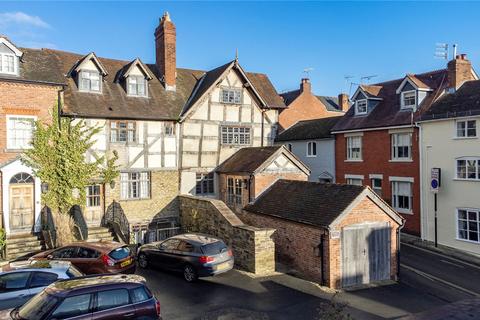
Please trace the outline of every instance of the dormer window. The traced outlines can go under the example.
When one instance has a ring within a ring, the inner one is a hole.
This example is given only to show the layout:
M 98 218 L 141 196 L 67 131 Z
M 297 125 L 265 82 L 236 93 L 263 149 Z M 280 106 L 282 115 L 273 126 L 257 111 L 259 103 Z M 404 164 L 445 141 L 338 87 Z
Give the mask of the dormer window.
M 147 95 L 147 81 L 145 77 L 139 76 L 128 76 L 127 81 L 127 93 L 129 96 L 133 96 L 146 97 Z
M 355 114 L 358 115 L 362 115 L 367 114 L 368 106 L 367 100 L 365 99 L 361 99 L 363 100 L 357 100 L 355 103 Z
M 23 54 L 14 44 L 10 42 L 7 38 L 0 36 L 0 74 L 13 75 L 19 75 L 19 65 L 20 59 Z
M 101 77 L 98 71 L 86 70 L 81 70 L 79 76 L 79 87 L 80 91 L 91 92 L 101 92 Z
M 241 104 L 242 102 L 242 90 L 240 89 L 223 88 L 221 91 L 221 102 L 229 104 Z
M 0 53 L 0 73 L 13 74 L 17 74 L 16 69 L 16 65 L 15 61 L 17 60 L 16 56 L 12 54 Z
M 417 104 L 416 97 L 416 91 L 407 91 L 401 93 L 401 107 L 402 109 L 411 108 L 415 108 Z

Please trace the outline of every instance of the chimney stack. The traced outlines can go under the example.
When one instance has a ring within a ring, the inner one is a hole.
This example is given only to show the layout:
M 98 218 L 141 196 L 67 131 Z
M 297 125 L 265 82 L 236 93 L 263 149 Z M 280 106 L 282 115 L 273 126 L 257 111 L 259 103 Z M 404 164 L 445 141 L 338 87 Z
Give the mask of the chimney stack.
M 175 91 L 176 87 L 176 28 L 171 20 L 168 12 L 165 12 L 160 20 L 159 25 L 156 29 L 154 35 L 155 35 L 156 57 L 156 65 L 158 69 L 160 80 L 164 82 L 165 89 L 171 91 Z
M 338 104 L 342 112 L 347 112 L 350 106 L 349 99 L 349 98 L 348 94 L 342 93 L 341 92 L 338 96 Z
M 300 87 L 300 91 L 303 93 L 304 92 L 311 93 L 311 84 L 309 79 L 307 78 L 302 78 Z
M 470 61 L 466 58 L 466 54 L 458 54 L 453 60 L 449 61 L 447 66 L 448 72 L 448 77 L 449 87 L 452 91 L 456 91 L 460 87 L 462 86 L 465 81 L 475 80 L 472 71 L 472 66 Z

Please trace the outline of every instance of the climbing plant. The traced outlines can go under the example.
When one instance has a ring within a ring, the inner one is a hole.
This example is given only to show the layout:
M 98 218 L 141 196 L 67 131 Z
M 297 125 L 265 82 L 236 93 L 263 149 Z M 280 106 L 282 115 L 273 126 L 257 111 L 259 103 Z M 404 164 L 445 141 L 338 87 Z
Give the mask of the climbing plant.
M 26 150 L 22 158 L 22 162 L 32 168 L 34 175 L 48 186 L 42 190 L 42 202 L 51 209 L 58 230 L 60 225 L 71 224 L 69 220 L 65 221 L 71 206 L 78 205 L 84 208 L 86 201 L 86 187 L 92 183 L 92 178 L 101 183 L 111 183 L 118 175 L 118 166 L 114 165 L 118 157 L 116 152 L 108 156 L 93 155 L 93 161 L 87 161 L 86 154 L 95 142 L 94 137 L 103 129 L 99 126 L 89 126 L 85 121 L 80 119 L 74 120 L 60 116 L 56 106 L 51 111 L 52 121 L 47 123 L 39 120 L 35 122 L 31 148 Z M 57 238 L 60 243 L 67 241 L 58 233 Z M 66 230 L 66 237 L 72 233 Z

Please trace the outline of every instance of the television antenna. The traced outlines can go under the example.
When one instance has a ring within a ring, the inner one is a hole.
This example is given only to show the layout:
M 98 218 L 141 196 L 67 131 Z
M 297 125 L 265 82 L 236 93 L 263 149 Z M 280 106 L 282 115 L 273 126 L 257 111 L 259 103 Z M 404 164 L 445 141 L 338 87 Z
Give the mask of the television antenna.
M 310 72 L 314 70 L 314 68 L 310 67 L 303 69 L 303 71 L 304 77 L 309 79 Z
M 352 89 L 354 85 L 360 86 L 362 84 L 358 83 L 352 82 L 350 84 L 349 92 L 349 96 L 353 95 L 352 94 Z
M 367 83 L 369 81 L 373 78 L 377 77 L 379 75 L 371 75 L 367 76 L 364 76 L 360 78 L 360 81 L 362 84 L 365 79 Z
M 346 75 L 344 76 L 345 82 L 345 88 L 346 90 L 348 86 L 351 82 L 350 80 L 356 77 L 351 75 Z M 350 87 L 351 89 L 351 84 Z
M 446 43 L 436 43 L 435 48 L 434 58 L 439 59 L 448 60 L 448 51 L 449 45 Z M 454 51 L 456 51 L 456 45 L 454 45 Z

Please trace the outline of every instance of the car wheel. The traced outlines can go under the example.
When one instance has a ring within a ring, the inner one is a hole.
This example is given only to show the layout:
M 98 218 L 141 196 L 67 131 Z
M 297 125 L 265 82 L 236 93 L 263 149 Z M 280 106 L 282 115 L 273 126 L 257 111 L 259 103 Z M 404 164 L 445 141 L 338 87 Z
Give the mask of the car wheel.
M 183 275 L 185 280 L 188 282 L 193 282 L 197 280 L 198 276 L 196 271 L 193 266 L 192 266 L 188 264 L 184 266 L 184 268 Z
M 138 257 L 138 263 L 140 267 L 145 269 L 146 268 L 148 267 L 148 260 L 146 255 L 144 254 L 140 254 Z

